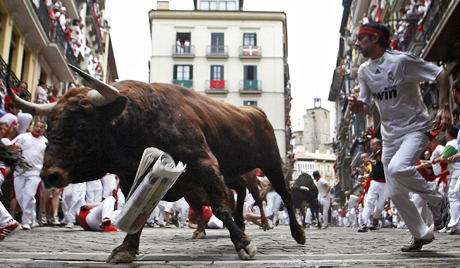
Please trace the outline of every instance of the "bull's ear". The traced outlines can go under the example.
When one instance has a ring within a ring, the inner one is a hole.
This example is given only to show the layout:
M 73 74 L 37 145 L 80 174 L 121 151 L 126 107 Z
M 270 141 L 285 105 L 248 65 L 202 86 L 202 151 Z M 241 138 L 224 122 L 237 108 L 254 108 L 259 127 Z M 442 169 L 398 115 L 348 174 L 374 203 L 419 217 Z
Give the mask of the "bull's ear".
M 97 107 L 97 108 L 100 112 L 99 114 L 104 118 L 108 120 L 111 120 L 120 116 L 126 107 L 127 103 L 127 98 L 123 96 L 118 96 L 116 100 L 110 103 L 103 106 Z

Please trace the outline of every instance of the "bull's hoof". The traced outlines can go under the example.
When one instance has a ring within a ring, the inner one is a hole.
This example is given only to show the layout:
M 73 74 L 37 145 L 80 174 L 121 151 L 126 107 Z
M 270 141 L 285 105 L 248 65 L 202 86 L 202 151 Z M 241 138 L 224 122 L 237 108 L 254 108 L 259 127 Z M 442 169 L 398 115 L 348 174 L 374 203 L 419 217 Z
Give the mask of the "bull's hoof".
M 264 222 L 262 227 L 264 231 L 269 231 L 267 230 L 271 229 L 270 225 L 267 221 L 266 225 Z
M 306 237 L 303 229 L 302 228 L 298 228 L 300 229 L 296 231 L 293 229 L 291 230 L 291 234 L 298 244 L 305 244 L 306 242 Z
M 247 245 L 246 245 L 244 249 L 241 249 L 237 252 L 240 258 L 244 260 L 252 258 L 256 253 L 257 252 L 257 248 L 253 242 L 252 241 Z
M 204 239 L 206 235 L 204 232 L 200 232 L 196 230 L 196 232 L 195 230 L 192 236 L 192 239 Z
M 125 247 L 119 247 L 115 249 L 114 249 L 109 257 L 106 261 L 108 263 L 130 263 L 135 259 L 137 252 L 137 250 L 129 249 Z

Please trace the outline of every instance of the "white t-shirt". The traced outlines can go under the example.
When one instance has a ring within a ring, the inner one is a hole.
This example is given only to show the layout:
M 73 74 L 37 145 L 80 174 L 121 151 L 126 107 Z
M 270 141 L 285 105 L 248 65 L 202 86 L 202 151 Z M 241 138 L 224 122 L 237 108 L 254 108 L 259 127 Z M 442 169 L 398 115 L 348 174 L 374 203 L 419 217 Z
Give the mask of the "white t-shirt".
M 460 162 L 456 162 L 452 163 L 448 163 L 448 169 L 450 173 L 452 179 L 456 179 L 460 177 Z M 450 140 L 452 141 L 447 142 L 445 147 L 451 146 L 458 150 L 458 144 L 457 139 Z
M 27 176 L 34 175 L 39 175 L 41 170 L 43 166 L 44 154 L 47 144 L 48 140 L 44 136 L 34 137 L 31 132 L 27 132 L 19 135 L 12 141 L 13 144 L 18 143 L 22 145 L 23 150 L 22 155 L 27 162 L 32 165 L 32 169 L 24 171 L 24 175 L 22 168 L 16 167 L 14 174 L 15 177 L 23 174 L 23 175 Z
M 318 194 L 318 198 L 323 198 L 323 196 L 327 193 L 326 199 L 329 198 L 330 198 L 330 190 L 329 192 L 326 186 L 327 182 L 324 178 L 320 178 L 317 182 Z
M 382 57 L 374 60 L 370 59 L 361 65 L 358 71 L 359 82 L 361 90 L 359 99 L 370 106 L 373 98 L 380 113 L 382 129 L 382 137 L 384 142 L 389 142 L 408 133 L 418 131 L 427 132 L 433 129 L 427 109 L 423 102 L 419 87 L 419 83 L 425 81 L 433 81 L 441 73 L 442 68 L 421 59 L 416 55 L 411 53 L 387 50 Z
M 431 157 L 430 158 L 431 161 L 440 157 L 444 151 L 445 147 L 443 145 L 439 144 L 438 144 L 435 149 L 432 153 Z M 440 162 L 432 165 L 433 171 L 435 175 L 438 175 L 442 173 L 441 168 L 442 170 Z

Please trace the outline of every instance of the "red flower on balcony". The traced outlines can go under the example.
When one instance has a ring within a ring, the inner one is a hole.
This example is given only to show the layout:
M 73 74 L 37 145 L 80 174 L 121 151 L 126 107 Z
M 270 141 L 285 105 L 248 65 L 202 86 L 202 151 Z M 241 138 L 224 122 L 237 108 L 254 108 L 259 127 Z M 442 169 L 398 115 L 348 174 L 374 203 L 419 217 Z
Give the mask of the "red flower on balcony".
M 210 80 L 210 88 L 225 88 L 225 80 Z

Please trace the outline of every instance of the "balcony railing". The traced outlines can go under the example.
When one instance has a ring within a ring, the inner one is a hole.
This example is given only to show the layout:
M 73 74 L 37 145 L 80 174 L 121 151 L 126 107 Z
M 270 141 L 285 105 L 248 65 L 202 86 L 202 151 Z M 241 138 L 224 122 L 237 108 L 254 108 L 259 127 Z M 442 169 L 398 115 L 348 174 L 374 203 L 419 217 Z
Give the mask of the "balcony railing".
M 260 80 L 240 80 L 239 85 L 239 90 L 262 90 L 262 81 Z
M 439 103 L 438 88 L 436 83 L 425 83 L 427 84 L 423 84 L 422 93 L 423 101 L 426 106 L 428 110 L 435 109 L 439 108 Z
M 212 90 L 219 91 L 228 91 L 228 80 L 206 80 L 205 83 L 205 90 L 209 90 L 214 91 Z
M 228 46 L 219 46 L 211 45 L 206 47 L 206 56 L 209 57 L 223 57 L 228 58 Z
M 175 57 L 182 57 L 186 58 L 191 57 L 195 57 L 195 46 L 191 46 L 177 47 L 177 45 L 173 45 L 172 48 L 172 56 Z
M 9 67 L 0 55 L 0 79 L 4 79 L 9 68 Z M 10 87 L 15 88 L 19 85 L 19 81 L 20 81 L 14 72 L 10 71 L 9 79 L 9 83 Z M 29 101 L 31 98 L 31 93 L 27 90 L 26 92 L 25 90 L 26 97 L 25 99 Z
M 174 84 L 183 86 L 188 88 L 193 89 L 193 80 L 181 80 L 173 79 L 171 83 Z
M 91 1 L 88 1 L 87 4 L 87 18 L 90 17 L 91 17 L 90 21 L 92 20 L 93 22 L 93 26 L 100 46 L 102 51 L 105 52 L 105 48 L 104 39 L 102 38 L 102 34 L 100 29 L 101 25 L 100 25 L 98 16 L 94 7 Z
M 66 36 L 60 25 L 56 22 L 53 27 L 52 35 L 51 36 L 50 41 L 56 43 L 61 47 L 63 52 L 67 59 L 70 64 L 75 65 L 76 63 L 76 59 L 73 53 L 72 47 L 68 41 Z
M 32 7 L 34 7 L 36 13 L 42 26 L 44 31 L 45 31 L 47 37 L 49 38 L 51 33 L 51 19 L 46 6 L 43 0 L 40 0 L 40 4 L 38 8 L 35 5 L 32 0 L 31 1 Z
M 262 47 L 260 46 L 240 46 L 239 49 L 239 57 L 242 58 L 260 58 L 262 54 Z
M 439 23 L 442 17 L 447 9 L 449 5 L 452 0 L 433 0 L 423 20 L 422 26 L 423 30 L 422 40 L 427 41 L 431 39 L 431 37 Z

